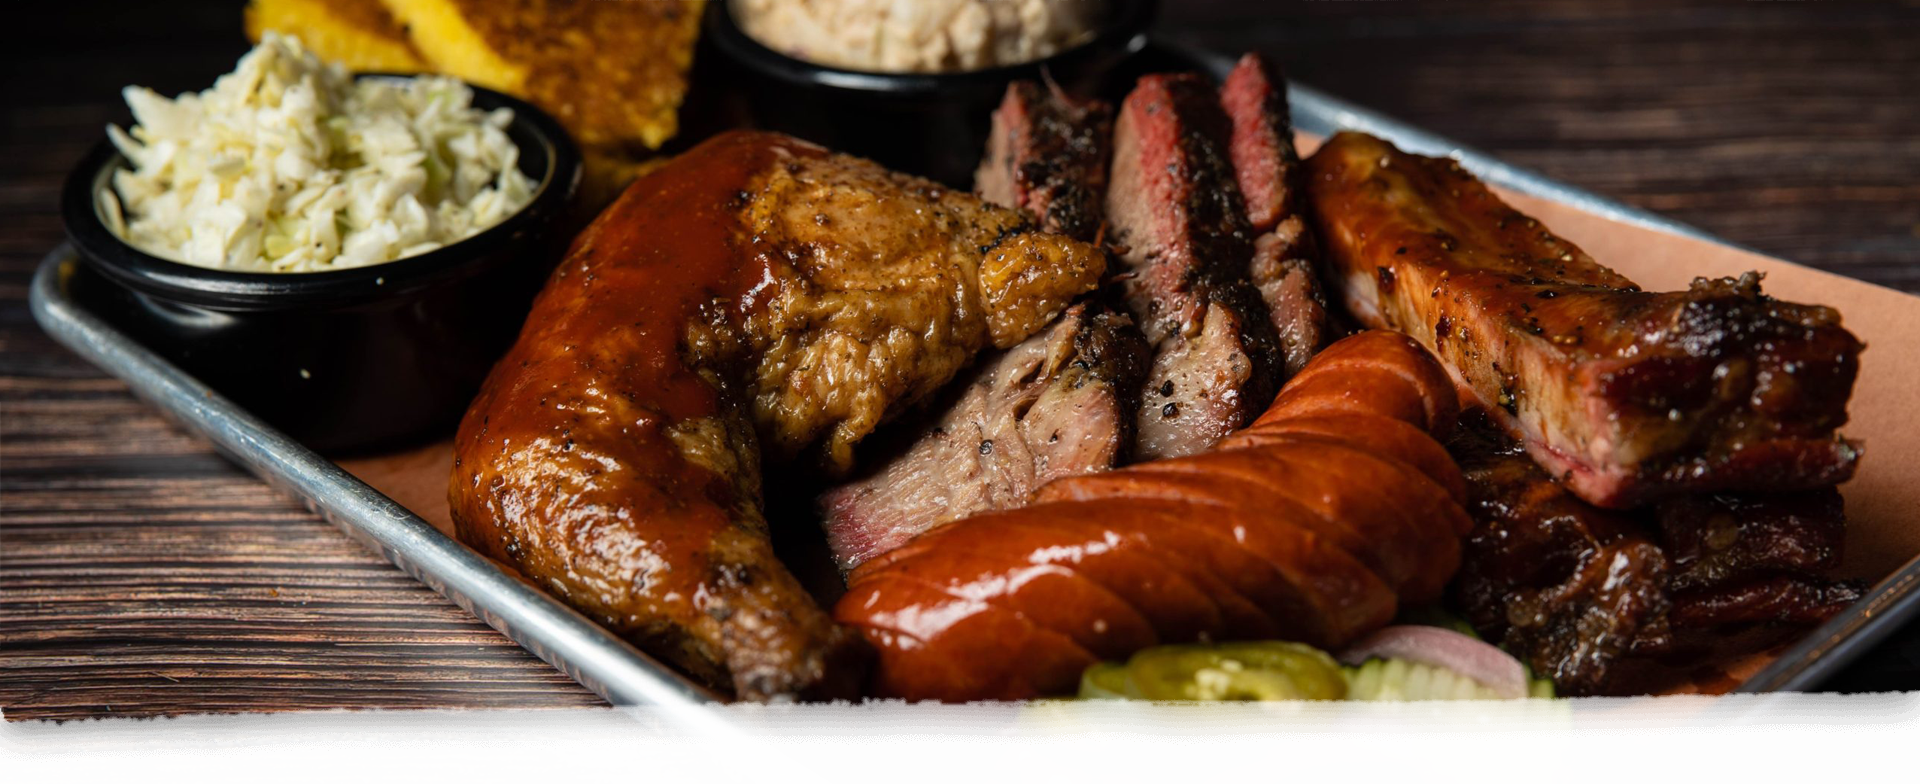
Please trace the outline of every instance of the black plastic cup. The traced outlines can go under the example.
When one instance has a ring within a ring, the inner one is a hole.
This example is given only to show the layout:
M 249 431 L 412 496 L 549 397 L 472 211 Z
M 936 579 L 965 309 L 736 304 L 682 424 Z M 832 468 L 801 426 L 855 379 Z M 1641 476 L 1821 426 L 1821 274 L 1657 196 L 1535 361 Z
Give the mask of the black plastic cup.
M 1010 81 L 1048 77 L 1075 94 L 1096 95 L 1106 92 L 1103 82 L 1115 66 L 1146 46 L 1146 29 L 1158 8 L 1154 0 L 1110 0 L 1105 18 L 1090 40 L 1045 58 L 1027 63 L 971 71 L 939 73 L 885 73 L 848 70 L 797 59 L 764 46 L 745 32 L 734 20 L 730 0 L 709 1 L 704 24 L 707 43 L 727 60 L 720 76 L 745 95 L 755 125 L 793 135 L 836 150 L 870 158 L 894 169 L 925 176 L 954 187 L 968 188 L 986 145 L 992 111 L 1001 101 Z
M 360 452 L 403 445 L 451 430 L 496 359 L 518 332 L 529 304 L 564 247 L 558 230 L 580 179 L 580 154 L 564 130 L 549 116 L 524 101 L 475 86 L 474 105 L 486 111 L 506 106 L 515 114 L 507 133 L 519 149 L 519 166 L 536 184 L 532 199 L 521 211 L 471 237 L 416 256 L 366 267 L 310 273 L 252 273 L 209 269 L 155 257 L 129 245 L 109 230 L 98 210 L 98 194 L 128 162 L 110 142 L 101 141 L 74 170 L 65 184 L 61 207 L 67 231 L 82 260 L 70 284 L 75 297 L 109 322 L 264 420 L 316 450 L 332 453 Z M 364 74 L 356 78 L 406 78 L 388 74 Z

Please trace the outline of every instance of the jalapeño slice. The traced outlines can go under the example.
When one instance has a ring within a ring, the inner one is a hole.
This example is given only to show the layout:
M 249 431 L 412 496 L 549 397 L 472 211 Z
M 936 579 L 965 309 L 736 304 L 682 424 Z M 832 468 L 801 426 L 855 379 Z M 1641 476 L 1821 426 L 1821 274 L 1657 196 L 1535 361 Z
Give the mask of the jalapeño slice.
M 1140 650 L 1127 665 L 1127 687 L 1147 716 L 1188 740 L 1209 746 L 1265 746 L 1305 737 L 1325 729 L 1340 713 L 1340 703 L 1346 699 L 1346 679 L 1327 653 L 1289 642 L 1240 642 L 1223 646 L 1165 646 Z

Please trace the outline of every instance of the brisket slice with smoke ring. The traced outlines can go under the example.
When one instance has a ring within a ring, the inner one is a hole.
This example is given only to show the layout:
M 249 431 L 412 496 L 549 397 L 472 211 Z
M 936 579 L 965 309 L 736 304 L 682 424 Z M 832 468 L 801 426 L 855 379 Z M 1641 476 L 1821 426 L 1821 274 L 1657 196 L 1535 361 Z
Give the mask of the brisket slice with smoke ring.
M 1197 76 L 1150 77 L 1130 106 L 1151 116 L 1132 121 L 1122 136 L 1137 140 L 1141 129 L 1158 142 L 1122 154 L 1136 156 L 1116 167 L 1135 181 L 1143 166 L 1197 171 L 1199 187 L 1163 179 L 1121 218 L 1121 233 L 1161 244 L 1144 275 L 1137 269 L 1106 295 L 1131 299 L 1136 313 L 1152 313 L 1166 303 L 1195 308 L 1172 325 L 1158 325 L 1157 373 L 1140 394 L 1145 365 L 1133 358 L 1138 331 L 1114 313 L 1061 326 L 991 359 L 945 412 L 914 430 L 908 446 L 884 457 L 867 476 L 823 495 L 820 503 L 835 555 L 849 568 L 940 524 L 976 513 L 1025 505 L 1034 478 L 1101 472 L 1133 456 L 1136 419 L 1143 422 L 1139 458 L 1154 458 L 1201 450 L 1245 421 L 1246 412 L 1264 403 L 1266 383 L 1277 383 L 1283 366 L 1266 361 L 1265 328 L 1251 321 L 1270 320 L 1284 355 L 1284 371 L 1297 371 L 1326 338 L 1326 307 L 1309 256 L 1313 241 L 1299 210 L 1299 164 L 1285 107 L 1284 85 L 1256 55 L 1247 56 L 1218 93 Z M 1106 103 L 1076 100 L 1034 82 L 1014 82 L 993 116 L 993 133 L 976 176 L 976 193 L 990 201 L 1024 210 L 1044 229 L 1091 241 L 1102 235 L 1113 116 Z M 1015 423 L 1087 446 L 1036 448 L 1018 433 Z M 1033 400 L 1073 400 L 1079 421 L 1047 424 L 1067 412 L 1038 407 L 1026 414 Z M 1073 361 L 1081 370 L 1056 373 L 1068 346 L 1107 347 Z M 1112 405 L 1139 406 L 1125 417 L 1108 416 Z M 1239 202 L 1234 191 L 1243 187 L 1253 198 Z
M 1023 506 L 1033 488 L 1053 478 L 1107 470 L 1125 461 L 1132 452 L 1133 422 L 1146 367 L 1146 345 L 1129 318 L 1095 297 L 1075 306 L 1047 329 L 1012 348 L 986 356 L 954 393 L 943 396 L 928 420 L 904 426 L 903 445 L 868 457 L 866 475 L 824 493 L 818 501 L 831 548 L 841 568 L 851 568 L 946 522 L 987 511 Z M 1076 101 L 1031 81 L 1011 84 L 1000 107 L 995 111 L 989 146 L 976 175 L 976 191 L 984 200 L 1027 212 L 1042 229 L 1091 242 L 1101 235 L 1112 112 L 1104 103 Z
M 879 464 L 870 474 L 826 492 L 819 501 L 831 549 L 840 567 L 849 569 L 942 524 L 983 512 L 1026 505 L 1034 488 L 1056 478 L 1106 470 L 1124 461 L 1132 432 L 1132 417 L 1145 366 L 1145 345 L 1126 317 L 1085 303 L 1074 306 L 1044 332 L 1006 351 L 990 354 L 965 382 L 961 392 L 936 419 L 917 428 L 906 449 Z
M 1103 225 L 1113 118 L 1111 106 L 1099 101 L 1077 101 L 1034 82 L 1023 80 L 1012 83 L 993 117 L 988 149 L 976 173 L 975 193 L 984 200 L 1030 213 L 1041 229 L 1085 241 L 1096 241 Z
M 1284 360 L 1266 305 L 1247 276 L 1255 240 L 1228 155 L 1231 130 L 1212 83 L 1195 74 L 1144 76 L 1123 104 L 1114 132 L 1114 154 L 1107 200 L 1110 239 L 1121 249 L 1122 289 L 1128 305 L 1155 351 L 1138 418 L 1137 457 L 1151 459 L 1196 454 L 1251 420 L 1273 396 L 1282 377 Z
M 1251 228 L 1256 237 L 1248 275 L 1265 302 L 1284 354 L 1287 373 L 1297 373 L 1329 337 L 1328 313 L 1323 289 L 1316 272 L 1318 249 L 1302 209 L 1302 166 L 1294 144 L 1283 78 L 1258 55 L 1249 53 L 1240 60 L 1221 87 L 1221 104 L 1231 123 L 1230 153 Z

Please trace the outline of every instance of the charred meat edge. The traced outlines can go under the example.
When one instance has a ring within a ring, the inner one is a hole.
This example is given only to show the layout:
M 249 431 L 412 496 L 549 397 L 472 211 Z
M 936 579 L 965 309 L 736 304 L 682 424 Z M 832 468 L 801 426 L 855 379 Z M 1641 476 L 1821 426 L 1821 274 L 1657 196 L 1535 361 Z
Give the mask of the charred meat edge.
M 1611 508 L 1629 508 L 1694 492 L 1764 492 L 1828 487 L 1852 476 L 1860 446 L 1839 438 L 1862 347 L 1831 308 L 1782 302 L 1761 294 L 1758 275 L 1695 282 L 1685 292 L 1647 293 L 1501 200 L 1455 161 L 1411 155 L 1369 136 L 1344 131 L 1331 139 L 1307 162 L 1313 210 L 1335 284 L 1353 315 L 1368 325 L 1404 331 L 1434 351 L 1539 463 L 1587 502 Z
M 1001 105 L 994 111 L 988 149 L 976 173 L 975 193 L 984 200 L 1030 213 L 1042 230 L 1090 242 L 1098 240 L 1103 226 L 1113 119 L 1112 107 L 1101 101 L 1072 99 L 1053 86 L 1020 79 L 1010 84 Z
M 1327 342 L 1330 332 L 1328 309 L 1316 269 L 1319 253 L 1314 235 L 1302 208 L 1303 170 L 1293 139 L 1284 78 L 1258 54 L 1249 53 L 1240 60 L 1221 87 L 1221 104 L 1231 123 L 1230 153 L 1251 228 L 1256 237 L 1248 275 L 1265 302 L 1284 354 L 1287 375 L 1295 374 Z
M 1145 369 L 1146 345 L 1125 315 L 1085 303 L 1074 306 L 1046 331 L 1009 350 L 992 354 L 961 383 L 957 396 L 943 397 L 937 418 L 911 429 L 905 448 L 881 460 L 868 475 L 823 493 L 819 503 L 832 551 L 842 569 L 850 569 L 941 525 L 988 511 L 1024 506 L 1039 486 L 1057 478 L 1107 470 L 1126 462 L 1132 441 L 1132 418 Z
M 1230 127 L 1212 83 L 1195 74 L 1159 74 L 1143 77 L 1123 104 L 1116 126 L 1107 212 L 1113 241 L 1120 249 L 1123 297 L 1155 351 L 1138 417 L 1137 457 L 1151 459 L 1195 454 L 1246 423 L 1274 396 L 1285 366 L 1270 315 L 1248 276 L 1254 240 L 1228 155 Z
M 1808 625 L 1826 620 L 1862 595 L 1862 584 L 1825 576 L 1839 566 L 1845 522 L 1840 495 L 1832 489 L 1765 495 L 1701 495 L 1630 513 L 1587 505 L 1556 482 L 1495 426 L 1485 410 L 1466 416 L 1449 446 L 1466 477 L 1475 529 L 1465 542 L 1461 568 L 1452 585 L 1450 601 L 1483 636 L 1500 644 L 1569 695 L 1608 694 L 1614 668 L 1630 657 L 1666 654 L 1676 632 L 1757 623 Z

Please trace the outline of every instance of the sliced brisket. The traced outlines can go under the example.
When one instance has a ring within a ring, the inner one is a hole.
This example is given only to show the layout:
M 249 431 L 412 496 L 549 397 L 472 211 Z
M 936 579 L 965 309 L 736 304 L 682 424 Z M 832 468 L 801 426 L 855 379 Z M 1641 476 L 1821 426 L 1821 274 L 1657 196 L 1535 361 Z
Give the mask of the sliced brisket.
M 1110 469 L 1132 452 L 1134 413 L 1146 367 L 1146 343 L 1128 317 L 1092 300 L 1070 309 L 1050 327 L 1011 349 L 986 357 L 936 415 L 905 438 L 904 445 L 857 480 L 829 491 L 819 499 L 830 544 L 839 564 L 849 569 L 941 524 L 978 513 L 1024 505 L 1033 489 L 1051 478 Z M 976 174 L 975 192 L 985 200 L 1029 213 L 1043 230 L 1093 242 L 1102 234 L 1112 109 L 1099 101 L 1078 101 L 1028 80 L 1012 83 L 995 114 L 988 148 Z
M 1255 240 L 1227 153 L 1231 130 L 1213 85 L 1194 73 L 1142 77 L 1122 106 L 1114 131 L 1114 157 L 1106 203 L 1110 237 L 1120 249 L 1124 298 L 1155 351 L 1138 419 L 1137 457 L 1147 459 L 1188 455 L 1205 449 L 1227 433 L 1248 423 L 1271 399 L 1283 376 L 1283 360 L 1271 317 L 1248 276 Z
M 878 465 L 869 475 L 829 491 L 819 499 L 835 560 L 845 569 L 899 546 L 924 531 L 979 513 L 1024 505 L 1035 488 L 1055 478 L 1109 469 L 1125 458 L 1132 435 L 1131 422 L 1146 364 L 1146 345 L 1126 316 L 1085 303 L 1072 307 L 1047 330 L 1011 349 L 988 356 L 966 381 L 960 395 L 909 440 L 904 451 Z
M 1284 356 L 1288 375 L 1299 371 L 1328 338 L 1328 312 L 1322 286 L 1316 274 L 1317 246 L 1301 209 L 1302 165 L 1294 145 L 1284 79 L 1257 54 L 1249 53 L 1240 60 L 1221 88 L 1220 102 L 1231 123 L 1230 154 L 1255 240 L 1249 275 L 1268 307 Z
M 1100 101 L 1078 101 L 1033 81 L 1012 82 L 999 108 L 994 112 L 988 150 L 976 173 L 975 193 L 985 200 L 1029 212 L 1044 230 L 1091 242 L 1099 236 L 1103 221 L 1112 124 L 1112 107 Z

